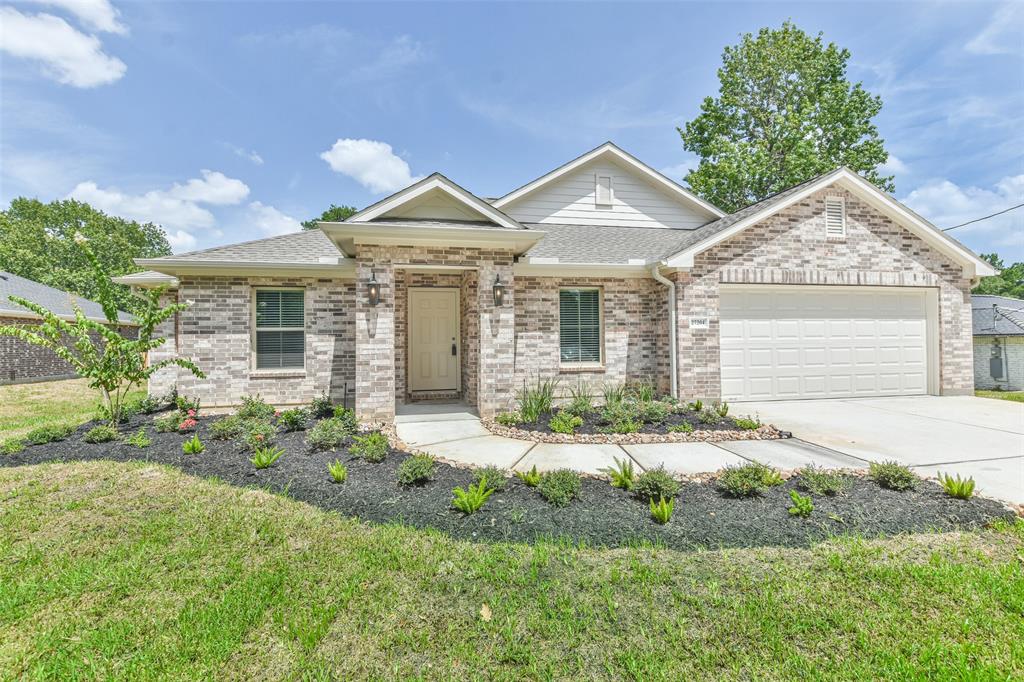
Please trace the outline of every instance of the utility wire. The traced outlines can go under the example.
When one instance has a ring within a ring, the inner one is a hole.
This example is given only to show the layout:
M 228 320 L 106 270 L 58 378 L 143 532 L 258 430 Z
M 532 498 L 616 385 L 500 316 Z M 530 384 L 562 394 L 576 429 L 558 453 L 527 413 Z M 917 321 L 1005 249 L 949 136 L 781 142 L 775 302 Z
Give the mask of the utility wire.
M 974 223 L 978 222 L 1000 215 L 1019 208 L 1024 207 L 1024 203 L 1022 203 L 992 214 L 968 221 L 955 226 L 943 229 L 942 231 L 948 231 Z

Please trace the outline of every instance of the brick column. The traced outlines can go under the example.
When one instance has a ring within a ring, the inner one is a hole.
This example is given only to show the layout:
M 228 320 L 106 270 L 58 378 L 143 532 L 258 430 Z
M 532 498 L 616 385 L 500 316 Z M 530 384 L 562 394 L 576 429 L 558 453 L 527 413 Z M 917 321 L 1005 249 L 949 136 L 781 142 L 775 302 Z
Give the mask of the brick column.
M 478 269 L 477 302 L 479 318 L 479 359 L 477 407 L 481 417 L 490 419 L 498 412 L 511 408 L 514 395 L 515 351 L 515 323 L 514 292 L 515 284 L 511 263 L 483 262 Z M 498 275 L 505 286 L 505 299 L 502 307 L 495 306 L 493 298 L 493 286 Z
M 395 415 L 395 269 L 390 256 L 384 248 L 360 247 L 356 264 L 356 354 L 356 386 L 355 405 L 357 416 L 361 421 L 378 422 L 392 422 Z M 380 286 L 380 300 L 376 306 L 369 306 L 368 285 L 372 274 Z

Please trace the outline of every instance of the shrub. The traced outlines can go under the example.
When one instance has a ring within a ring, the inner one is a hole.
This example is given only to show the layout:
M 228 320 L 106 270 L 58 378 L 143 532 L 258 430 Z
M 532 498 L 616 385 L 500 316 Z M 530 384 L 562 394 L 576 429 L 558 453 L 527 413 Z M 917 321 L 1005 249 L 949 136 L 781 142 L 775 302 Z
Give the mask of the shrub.
M 594 398 L 593 393 L 587 384 L 579 382 L 575 388 L 570 388 L 570 402 L 563 410 L 580 417 L 584 417 L 594 410 L 593 403 Z
M 333 416 L 334 407 L 328 395 L 325 392 L 312 400 L 310 406 L 310 413 L 313 418 L 318 419 L 327 418 Z
M 601 470 L 609 476 L 612 486 L 618 488 L 628 491 L 633 489 L 635 474 L 632 462 L 627 458 L 620 460 L 617 458 L 613 458 L 614 466 L 605 468 Z
M 349 449 L 349 453 L 354 456 L 363 458 L 366 462 L 379 463 L 384 461 L 389 451 L 389 444 L 385 435 L 379 432 L 375 432 L 360 436 L 353 437 L 354 443 Z
M 534 464 L 530 471 L 524 472 L 516 472 L 515 474 L 523 483 L 529 487 L 537 487 L 541 480 L 542 476 L 538 471 Z
M 563 410 L 557 413 L 549 422 L 549 427 L 553 432 L 567 434 L 574 434 L 577 428 L 583 425 L 583 418 Z
M 337 483 L 345 483 L 348 475 L 347 468 L 340 460 L 335 459 L 334 461 L 328 464 L 328 470 L 333 480 Z
M 640 403 L 637 407 L 637 413 L 640 420 L 647 423 L 656 424 L 663 423 L 667 418 L 670 410 L 669 406 L 662 402 L 656 401 L 648 401 Z
M 518 412 L 514 412 L 499 413 L 496 417 L 496 421 L 500 424 L 507 427 L 514 427 L 523 421 L 522 420 L 521 416 Z
M 124 440 L 126 443 L 140 449 L 149 447 L 153 442 L 146 432 L 144 428 L 140 428 L 132 435 Z
M 482 480 L 475 485 L 469 484 L 466 489 L 457 486 L 453 491 L 453 495 L 452 506 L 466 515 L 470 515 L 479 510 L 494 491 L 493 489 L 487 487 L 487 480 Z
M 403 485 L 410 485 L 422 483 L 428 481 L 433 477 L 436 467 L 434 458 L 427 454 L 414 454 L 402 461 L 397 470 L 397 474 L 398 482 Z
M 282 448 L 268 445 L 266 446 L 258 446 L 253 451 L 253 456 L 249 459 L 256 469 L 264 469 L 269 467 L 275 463 L 286 451 Z
M 673 425 L 668 428 L 668 431 L 672 433 L 692 433 L 694 429 L 693 425 L 688 422 L 683 422 L 678 424 Z
M 795 516 L 806 517 L 810 516 L 813 511 L 814 507 L 811 497 L 802 495 L 795 490 L 790 490 L 789 494 L 793 504 L 788 510 L 790 514 Z
M 957 474 L 955 478 L 947 474 L 939 473 L 938 479 L 946 494 L 954 498 L 967 500 L 973 496 L 975 488 L 975 480 L 971 477 L 963 479 Z
M 473 478 L 476 483 L 486 478 L 489 486 L 497 492 L 503 491 L 506 487 L 508 482 L 507 475 L 505 470 L 493 465 L 478 468 L 473 470 Z
M 231 440 L 241 435 L 245 427 L 244 421 L 236 415 L 230 415 L 217 420 L 210 425 L 210 433 L 211 437 L 217 440 Z
M 105 405 L 99 405 L 94 416 L 94 420 L 102 422 L 108 425 L 114 423 L 114 418 L 111 413 L 110 408 Z M 125 423 L 133 416 L 138 414 L 134 404 L 126 404 L 122 406 L 119 418 L 117 420 L 118 423 Z
M 614 421 L 601 429 L 602 432 L 609 433 L 626 434 L 639 432 L 643 425 L 642 422 L 632 417 L 627 417 Z
M 651 501 L 663 498 L 671 500 L 677 495 L 681 487 L 680 482 L 674 479 L 662 466 L 640 474 L 636 479 L 633 486 L 633 490 L 637 497 L 642 500 Z
M 177 430 L 182 433 L 192 432 L 198 425 L 198 421 L 193 417 L 189 416 L 180 421 L 178 425 Z
M 769 488 L 782 483 L 781 477 L 776 470 L 758 462 L 753 462 L 740 466 L 728 467 L 718 476 L 717 485 L 722 491 L 734 497 L 749 497 L 762 494 Z
M 605 407 L 624 402 L 627 394 L 626 387 L 621 384 L 604 384 L 602 388 L 602 396 Z
M 320 421 L 307 432 L 306 439 L 307 445 L 315 450 L 331 450 L 339 448 L 356 431 L 347 420 L 337 417 L 331 417 Z
M 300 431 L 305 430 L 308 417 L 306 410 L 303 408 L 295 408 L 283 411 L 278 416 L 277 424 L 286 432 Z
M 674 508 L 674 499 L 659 498 L 657 504 L 653 499 L 649 501 L 649 509 L 652 517 L 658 524 L 666 524 L 671 518 Z
M 728 415 L 729 409 L 729 404 L 723 401 L 723 402 L 716 404 L 714 409 L 719 416 L 724 419 Z
M 25 447 L 25 441 L 17 438 L 11 438 L 0 442 L 0 454 L 5 455 L 12 455 L 21 452 Z
M 104 425 L 100 425 L 92 428 L 83 435 L 83 440 L 88 443 L 103 443 L 115 440 L 119 433 L 112 427 Z
M 266 420 L 271 418 L 275 415 L 275 410 L 272 406 L 265 402 L 259 394 L 254 395 L 243 396 L 241 400 L 242 404 L 236 413 L 241 419 L 262 419 Z
M 755 430 L 761 427 L 761 422 L 755 418 L 754 419 L 747 417 L 734 418 L 734 424 L 741 429 L 748 430 Z
M 517 393 L 518 410 L 524 422 L 531 423 L 537 423 L 542 415 L 551 413 L 555 389 L 557 385 L 557 380 L 538 380 L 534 387 L 527 387 L 524 382 L 524 388 Z
M 185 455 L 198 455 L 205 451 L 205 447 L 201 442 L 197 434 L 193 434 L 191 438 L 183 442 L 182 448 Z
M 797 487 L 807 492 L 818 495 L 833 495 L 843 492 L 848 486 L 849 482 L 846 477 L 836 472 L 828 471 L 813 464 L 809 464 L 800 470 L 797 482 Z
M 698 419 L 702 424 L 709 425 L 714 425 L 718 424 L 722 421 L 722 417 L 714 409 L 706 408 L 699 413 Z
M 34 445 L 40 445 L 65 439 L 75 431 L 75 427 L 68 425 L 49 425 L 33 429 L 24 436 L 24 440 L 28 443 Z
M 181 415 L 195 417 L 199 414 L 201 402 L 199 398 L 190 399 L 184 396 L 179 395 L 175 395 L 174 400 L 174 406 Z
M 538 487 L 541 496 L 556 507 L 563 507 L 578 496 L 581 484 L 580 476 L 576 472 L 566 469 L 563 469 L 543 474 Z
M 334 409 L 333 418 L 337 420 L 344 425 L 350 430 L 350 433 L 356 433 L 359 428 L 358 421 L 354 410 L 346 408 L 342 406 L 336 406 Z
M 181 421 L 181 417 L 177 413 L 173 413 L 160 417 L 154 418 L 153 423 L 155 430 L 160 433 L 164 433 L 177 431 L 179 425 Z
M 897 491 L 903 491 L 916 488 L 919 479 L 909 468 L 894 461 L 870 462 L 868 477 L 882 487 Z
M 163 399 L 156 397 L 147 395 L 147 396 L 130 401 L 126 406 L 128 410 L 135 414 L 151 414 L 158 411 L 163 405 Z
M 248 451 L 253 452 L 262 447 L 270 446 L 274 441 L 277 434 L 276 428 L 268 422 L 260 419 L 242 419 L 241 441 L 244 449 Z

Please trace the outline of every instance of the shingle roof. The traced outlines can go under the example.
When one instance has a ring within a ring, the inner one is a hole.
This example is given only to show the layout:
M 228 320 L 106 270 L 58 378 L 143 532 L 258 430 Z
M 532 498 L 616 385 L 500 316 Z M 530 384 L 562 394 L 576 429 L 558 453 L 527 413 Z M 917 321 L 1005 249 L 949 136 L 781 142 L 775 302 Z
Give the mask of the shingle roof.
M 671 228 L 616 227 L 581 225 L 541 224 L 528 224 L 528 228 L 546 231 L 546 236 L 525 254 L 530 258 L 557 258 L 560 263 L 588 263 L 626 264 L 631 260 L 642 260 L 645 264 L 654 262 L 679 243 L 690 230 Z
M 0 272 L 0 317 L 6 314 L 21 317 L 30 315 L 34 317 L 34 313 L 9 300 L 9 296 L 18 296 L 44 307 L 62 318 L 74 318 L 73 302 L 77 304 L 88 318 L 100 321 L 107 320 L 100 304 L 80 296 L 6 272 Z M 134 323 L 131 314 L 119 311 L 119 321 L 126 323 Z
M 972 313 L 973 335 L 978 336 L 1015 336 L 1024 335 L 1024 300 L 992 295 L 972 295 Z
M 336 258 L 343 256 L 327 236 L 319 229 L 298 232 L 175 255 L 166 257 L 167 260 L 193 260 L 199 262 L 261 262 L 317 264 L 322 257 Z

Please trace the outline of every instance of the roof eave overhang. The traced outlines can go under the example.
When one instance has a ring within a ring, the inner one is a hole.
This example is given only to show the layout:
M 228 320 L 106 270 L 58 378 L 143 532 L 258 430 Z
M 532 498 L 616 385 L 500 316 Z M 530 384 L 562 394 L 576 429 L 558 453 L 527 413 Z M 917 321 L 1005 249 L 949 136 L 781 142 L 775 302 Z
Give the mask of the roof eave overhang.
M 516 229 L 486 228 L 450 228 L 395 224 L 338 222 L 334 223 L 320 223 L 321 228 L 342 252 L 351 257 L 355 255 L 357 245 L 443 246 L 507 248 L 516 255 L 524 253 L 542 239 L 546 233 L 542 231 L 522 228 Z
M 177 277 L 184 275 L 216 276 L 223 275 L 259 276 L 263 275 L 313 277 L 347 277 L 354 276 L 355 270 L 354 260 L 340 257 L 329 263 L 293 263 L 266 261 L 201 261 L 166 259 L 136 259 L 135 263 L 141 267 Z

